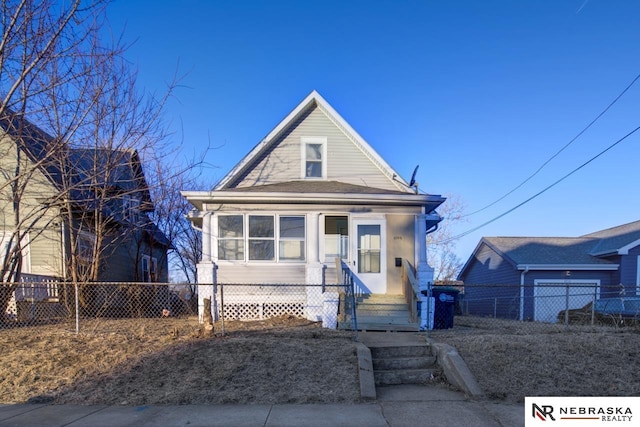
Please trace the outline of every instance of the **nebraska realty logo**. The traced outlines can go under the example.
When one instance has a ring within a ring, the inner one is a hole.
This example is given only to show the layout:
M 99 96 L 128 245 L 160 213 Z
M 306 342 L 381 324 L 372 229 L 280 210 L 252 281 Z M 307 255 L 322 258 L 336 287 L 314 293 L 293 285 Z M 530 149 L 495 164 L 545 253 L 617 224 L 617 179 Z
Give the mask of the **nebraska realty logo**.
M 525 426 L 555 425 L 562 426 L 587 426 L 610 425 L 637 425 L 640 421 L 640 397 L 525 397 Z

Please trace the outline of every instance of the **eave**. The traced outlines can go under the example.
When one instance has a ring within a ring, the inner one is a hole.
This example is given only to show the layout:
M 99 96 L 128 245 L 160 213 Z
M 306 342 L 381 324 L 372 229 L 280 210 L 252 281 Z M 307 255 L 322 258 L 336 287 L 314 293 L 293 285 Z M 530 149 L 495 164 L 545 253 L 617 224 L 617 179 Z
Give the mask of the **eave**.
M 541 270 L 560 271 L 570 271 L 568 270 L 577 271 L 617 271 L 619 268 L 619 264 L 519 264 L 515 267 L 521 271 Z
M 445 201 L 444 197 L 432 195 L 398 194 L 370 194 L 348 193 L 301 193 L 279 192 L 250 193 L 241 191 L 201 192 L 185 191 L 181 194 L 199 210 L 203 210 L 203 204 L 232 204 L 236 205 L 247 204 L 312 204 L 325 205 L 329 204 L 395 206 L 424 206 L 427 214 L 432 211 Z

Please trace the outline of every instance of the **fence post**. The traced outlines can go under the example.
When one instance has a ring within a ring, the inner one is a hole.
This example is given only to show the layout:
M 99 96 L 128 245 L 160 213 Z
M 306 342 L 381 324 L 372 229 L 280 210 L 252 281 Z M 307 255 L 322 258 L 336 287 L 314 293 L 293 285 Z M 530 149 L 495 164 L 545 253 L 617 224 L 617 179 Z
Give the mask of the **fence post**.
M 75 307 L 76 327 L 76 334 L 79 334 L 80 328 L 79 306 L 79 289 L 77 281 L 75 283 Z
M 565 317 L 564 321 L 566 327 L 569 325 L 569 284 L 565 285 Z
M 594 293 L 592 302 L 591 313 L 591 325 L 594 326 L 595 322 L 595 304 L 597 299 L 598 287 L 599 286 L 595 286 L 594 289 Z
M 225 315 L 224 294 L 224 286 L 223 284 L 219 284 L 220 288 L 221 312 L 221 318 L 222 336 L 225 336 Z

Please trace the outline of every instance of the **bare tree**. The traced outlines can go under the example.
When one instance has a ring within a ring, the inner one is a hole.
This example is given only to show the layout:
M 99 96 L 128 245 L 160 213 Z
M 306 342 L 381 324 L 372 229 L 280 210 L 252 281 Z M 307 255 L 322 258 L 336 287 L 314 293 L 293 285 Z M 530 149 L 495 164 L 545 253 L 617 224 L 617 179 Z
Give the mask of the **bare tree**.
M 59 178 L 55 169 L 49 163 L 64 145 L 61 139 L 50 138 L 46 133 L 26 121 L 26 117 L 37 118 L 48 106 L 42 101 L 47 97 L 46 93 L 61 88 L 82 77 L 86 69 L 78 64 L 82 49 L 91 35 L 97 31 L 94 17 L 103 11 L 104 4 L 100 1 L 80 5 L 80 0 L 62 3 L 54 1 L 6 0 L 0 6 L 0 122 L 2 126 L 0 145 L 2 156 L 0 163 L 0 196 L 2 200 L 1 216 L 3 250 L 0 259 L 0 280 L 11 284 L 3 287 L 0 296 L 0 307 L 5 307 L 21 275 L 23 258 L 29 242 L 46 232 L 55 222 L 55 216 L 48 212 L 60 201 L 59 194 L 36 194 L 35 189 L 41 189 L 45 181 Z M 51 70 L 57 70 L 53 76 Z
M 104 262 L 126 239 L 144 241 L 135 251 L 131 280 L 141 279 L 138 267 L 140 257 L 153 255 L 154 244 L 169 246 L 167 239 L 160 243 L 154 234 L 152 192 L 147 182 L 140 157 L 154 153 L 167 152 L 167 134 L 160 115 L 175 86 L 172 82 L 160 98 L 136 90 L 137 74 L 122 56 L 125 49 L 118 40 L 101 41 L 105 28 L 105 4 L 101 1 L 81 5 L 79 0 L 67 5 L 52 1 L 3 1 L 0 11 L 3 32 L 0 45 L 0 120 L 4 132 L 0 137 L 0 219 L 2 227 L 1 282 L 19 283 L 25 249 L 36 239 L 49 237 L 52 242 L 62 246 L 64 264 L 58 273 L 75 284 L 100 280 L 105 268 Z M 5 307 L 16 286 L 1 286 L 0 307 Z M 90 295 L 80 292 L 82 305 L 91 304 Z
M 438 210 L 443 219 L 435 232 L 427 235 L 428 255 L 428 262 L 434 269 L 434 279 L 437 281 L 454 281 L 463 264 L 459 257 L 455 254 L 456 242 L 454 238 L 454 227 L 464 221 L 463 213 L 464 215 L 465 206 L 461 198 L 456 195 L 446 195 L 447 200 Z

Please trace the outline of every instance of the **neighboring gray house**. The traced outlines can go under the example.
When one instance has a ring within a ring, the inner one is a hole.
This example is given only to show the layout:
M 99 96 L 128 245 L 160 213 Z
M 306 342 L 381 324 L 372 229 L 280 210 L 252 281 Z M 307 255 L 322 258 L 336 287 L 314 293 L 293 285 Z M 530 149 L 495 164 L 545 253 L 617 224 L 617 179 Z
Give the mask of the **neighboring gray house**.
M 570 309 L 580 308 L 597 298 L 638 294 L 640 254 L 640 220 L 631 223 L 577 237 L 483 237 L 459 273 L 458 279 L 465 282 L 465 300 L 470 314 L 485 315 L 495 314 L 499 317 L 524 320 L 555 321 L 558 312 L 555 308 L 564 308 L 568 299 Z
M 306 284 L 337 283 L 336 259 L 342 259 L 359 279 L 361 293 L 368 294 L 402 295 L 405 290 L 401 281 L 401 260 L 406 260 L 415 268 L 421 287 L 433 280 L 433 271 L 426 262 L 426 232 L 442 220 L 434 210 L 446 199 L 438 195 L 419 194 L 416 187 L 405 180 L 314 90 L 228 173 L 212 191 L 184 191 L 183 195 L 195 206 L 190 218 L 203 232 L 203 255 L 198 267 L 198 283 L 212 283 L 215 275 L 219 283 L 261 284 Z M 278 296 L 278 304 L 303 304 L 320 288 L 308 289 L 306 295 L 303 287 L 297 301 L 293 301 L 291 294 Z M 203 290 L 199 294 L 201 311 L 205 294 Z M 236 303 L 242 304 L 243 296 L 238 294 Z M 307 318 L 317 320 L 313 314 L 306 313 Z

